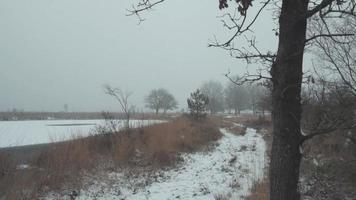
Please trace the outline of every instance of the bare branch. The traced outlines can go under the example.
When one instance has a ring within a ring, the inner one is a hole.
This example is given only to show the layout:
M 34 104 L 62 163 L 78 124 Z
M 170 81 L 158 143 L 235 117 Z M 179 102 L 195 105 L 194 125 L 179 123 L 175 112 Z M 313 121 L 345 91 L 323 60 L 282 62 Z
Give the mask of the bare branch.
M 261 72 L 258 74 L 254 74 L 252 75 L 247 72 L 243 75 L 244 76 L 234 78 L 231 76 L 231 72 L 229 72 L 223 75 L 228 79 L 228 80 L 237 85 L 242 85 L 246 83 L 252 83 L 257 81 L 266 80 L 271 80 L 271 77 L 263 76 L 261 73 Z
M 305 40 L 305 43 L 307 43 L 315 39 L 322 37 L 327 37 L 331 38 L 336 37 L 343 37 L 352 36 L 355 34 L 349 33 L 337 33 L 333 34 L 322 34 L 314 35 L 311 37 Z
M 335 1 L 337 0 L 323 0 L 323 1 L 312 9 L 307 12 L 307 18 L 311 17 L 317 13 L 322 11 L 322 9 L 323 9 L 330 5 Z
M 348 126 L 344 127 L 340 126 L 340 124 L 334 124 L 329 127 L 328 127 L 314 131 L 309 132 L 305 135 L 303 135 L 301 143 L 302 143 L 313 138 L 317 136 L 326 135 L 334 132 L 338 130 L 351 130 L 356 128 L 356 125 L 352 126 Z
M 128 14 L 125 15 L 127 16 L 131 16 L 136 15 L 138 18 L 140 23 L 146 19 L 144 19 L 142 18 L 140 14 L 143 12 L 147 11 L 151 9 L 155 6 L 164 2 L 166 0 L 158 0 L 154 2 L 152 2 L 149 0 L 140 0 L 140 2 L 136 5 L 132 4 L 132 8 L 131 9 L 127 9 Z
M 245 13 L 242 15 L 242 19 L 240 24 L 238 24 L 236 18 L 231 16 L 231 14 L 227 14 L 223 16 L 227 16 L 230 21 L 231 22 L 235 25 L 233 26 L 227 26 L 229 30 L 234 29 L 236 29 L 234 34 L 225 42 L 220 44 L 220 43 L 209 44 L 208 46 L 211 47 L 226 47 L 230 46 L 232 41 L 237 37 L 248 31 L 252 31 L 250 30 L 262 12 L 271 1 L 272 0 L 268 0 L 264 2 L 262 2 L 262 5 L 257 12 L 257 13 L 247 25 L 245 25 L 247 18 L 248 14 L 246 9 Z M 225 27 L 227 23 L 223 20 L 222 20 Z

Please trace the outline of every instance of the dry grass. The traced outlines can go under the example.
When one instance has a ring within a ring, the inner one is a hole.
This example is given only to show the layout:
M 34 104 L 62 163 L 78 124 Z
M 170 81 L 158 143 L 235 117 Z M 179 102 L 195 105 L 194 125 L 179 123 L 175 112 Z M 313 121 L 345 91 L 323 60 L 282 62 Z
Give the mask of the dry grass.
M 114 145 L 114 161 L 123 164 L 140 164 L 160 166 L 170 164 L 176 161 L 177 152 L 194 151 L 207 144 L 208 142 L 217 140 L 221 136 L 215 121 L 211 119 L 207 119 L 207 121 L 201 122 L 190 121 L 188 118 L 180 118 L 168 123 L 158 124 L 147 127 L 132 129 L 127 133 L 121 134 Z
M 270 126 L 271 126 L 271 116 L 235 116 L 237 117 L 229 118 L 225 118 L 223 124 L 224 122 L 227 127 L 231 126 L 232 123 L 238 123 L 243 124 L 246 126 L 248 126 L 259 129 L 260 128 L 264 128 Z
M 47 174 L 47 176 L 43 176 L 40 182 L 39 180 L 40 187 L 45 186 L 50 186 L 56 189 L 60 187 L 60 183 L 68 181 L 74 183 L 79 181 L 80 176 L 76 176 L 85 170 L 90 170 L 94 165 L 95 161 L 98 156 L 97 152 L 92 152 L 90 145 L 89 140 L 85 139 L 77 139 L 72 141 L 66 142 L 55 147 L 49 150 L 42 152 L 38 158 L 34 160 L 32 165 L 37 167 L 42 170 L 42 174 Z
M 1 152 L 0 153 L 0 178 L 1 178 L 11 173 L 12 173 L 12 172 L 14 168 L 13 162 L 11 161 L 10 157 L 7 153 Z
M 269 185 L 267 180 L 266 179 L 261 182 L 254 184 L 251 190 L 251 196 L 250 194 L 247 198 L 247 200 L 269 200 Z
M 250 118 L 245 120 L 244 123 L 245 125 L 253 127 L 257 129 L 265 128 L 270 126 L 272 125 L 271 118 L 270 116 L 266 116 L 264 117 L 258 116 L 260 117 L 256 117 Z
M 115 134 L 101 135 L 95 135 L 84 138 L 77 138 L 70 141 L 51 145 L 43 150 L 40 155 L 34 158 L 29 169 L 17 170 L 13 173 L 2 173 L 9 169 L 14 169 L 15 167 L 10 165 L 5 156 L 0 154 L 0 172 L 5 175 L 0 176 L 0 190 L 4 191 L 5 199 L 17 199 L 21 198 L 30 199 L 36 199 L 38 194 L 51 190 L 62 189 L 64 185 L 68 188 L 73 189 L 81 188 L 81 175 L 103 165 L 115 167 L 128 167 L 132 168 L 141 166 L 159 168 L 171 165 L 179 161 L 179 152 L 188 152 L 202 150 L 209 142 L 217 140 L 221 137 L 216 120 L 212 119 L 197 122 L 181 117 L 170 122 L 132 129 L 126 130 Z
M 229 131 L 233 133 L 238 135 L 242 135 L 242 136 L 246 134 L 246 131 L 247 127 L 238 126 L 234 126 L 227 129 L 229 130 Z

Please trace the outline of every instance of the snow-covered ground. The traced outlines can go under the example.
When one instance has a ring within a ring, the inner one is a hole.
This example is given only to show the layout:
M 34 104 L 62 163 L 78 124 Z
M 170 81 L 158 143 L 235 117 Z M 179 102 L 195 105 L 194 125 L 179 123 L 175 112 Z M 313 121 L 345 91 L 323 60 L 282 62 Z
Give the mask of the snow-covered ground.
M 38 144 L 54 142 L 68 140 L 74 138 L 78 136 L 86 136 L 93 133 L 96 126 L 104 124 L 104 120 L 33 120 L 29 121 L 0 121 L 0 148 L 5 147 L 18 146 L 34 144 Z M 130 126 L 133 127 L 163 122 L 158 120 L 130 120 Z
M 221 129 L 223 136 L 217 143 L 216 148 L 209 152 L 204 152 L 182 155 L 184 162 L 177 168 L 162 172 L 158 177 L 157 180 L 147 184 L 142 184 L 138 188 L 139 183 L 145 183 L 144 178 L 135 177 L 127 177 L 122 173 L 112 172 L 107 175 L 106 181 L 98 181 L 101 179 L 91 178 L 93 183 L 88 187 L 79 192 L 78 199 L 84 200 L 91 199 L 111 200 L 116 199 L 142 200 L 149 199 L 156 200 L 185 199 L 203 200 L 216 199 L 220 196 L 228 197 L 230 199 L 242 199 L 249 194 L 252 184 L 262 179 L 264 175 L 266 145 L 264 139 L 253 129 L 248 128 L 247 133 L 243 136 L 234 135 L 225 129 Z M 58 199 L 57 195 L 51 194 L 46 199 Z

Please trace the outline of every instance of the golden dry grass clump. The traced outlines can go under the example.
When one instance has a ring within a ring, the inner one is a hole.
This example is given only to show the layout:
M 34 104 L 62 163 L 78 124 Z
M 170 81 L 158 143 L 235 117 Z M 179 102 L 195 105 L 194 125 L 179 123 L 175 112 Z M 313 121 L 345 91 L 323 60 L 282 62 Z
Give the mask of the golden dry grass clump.
M 247 197 L 247 200 L 269 200 L 269 185 L 267 180 L 266 179 L 261 182 L 254 184 L 251 190 L 251 194 Z
M 24 197 L 32 199 L 44 191 L 60 189 L 63 184 L 72 188 L 80 187 L 82 174 L 97 169 L 103 165 L 113 168 L 120 167 L 143 167 L 158 168 L 172 165 L 179 161 L 179 152 L 189 152 L 203 150 L 210 142 L 218 140 L 221 136 L 218 127 L 218 121 L 213 119 L 208 119 L 201 121 L 194 121 L 186 117 L 181 117 L 165 123 L 142 127 L 124 130 L 113 134 L 102 134 L 79 138 L 74 138 L 70 141 L 51 144 L 47 146 L 36 156 L 32 160 L 28 169 L 18 170 L 0 176 L 0 190 L 5 191 L 6 199 L 16 199 Z M 5 156 L 0 155 L 1 163 L 1 173 L 17 167 L 15 166 L 5 165 Z

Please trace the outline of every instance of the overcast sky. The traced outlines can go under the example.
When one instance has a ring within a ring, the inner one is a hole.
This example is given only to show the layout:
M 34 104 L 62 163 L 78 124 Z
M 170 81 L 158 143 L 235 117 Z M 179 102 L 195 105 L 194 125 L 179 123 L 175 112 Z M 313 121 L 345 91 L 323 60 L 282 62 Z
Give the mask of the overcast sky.
M 160 6 L 145 16 L 147 20 L 139 25 L 136 17 L 126 17 L 126 9 L 130 7 L 131 1 L 125 0 L 0 0 L 0 111 L 16 108 L 28 111 L 56 111 L 63 110 L 63 105 L 68 103 L 70 111 L 90 111 L 113 110 L 118 108 L 115 101 L 103 93 L 103 85 L 108 84 L 133 92 L 131 102 L 140 108 L 144 107 L 143 99 L 151 89 L 163 87 L 169 90 L 177 99 L 181 108 L 186 106 L 186 99 L 192 91 L 199 87 L 202 82 L 212 79 L 225 83 L 226 79 L 221 75 L 230 69 L 233 73 L 243 73 L 246 69 L 246 64 L 230 57 L 227 52 L 214 48 L 208 48 L 207 44 L 215 35 L 222 40 L 232 34 L 223 28 L 221 23 L 217 16 L 224 13 L 218 9 L 218 0 L 187 0 L 183 1 L 171 0 Z M 276 48 L 276 37 L 272 36 L 273 25 L 262 17 L 258 22 L 256 32 L 261 45 L 266 48 Z

